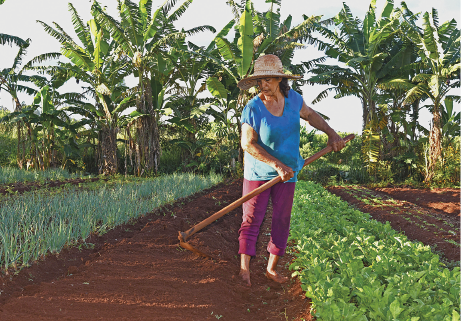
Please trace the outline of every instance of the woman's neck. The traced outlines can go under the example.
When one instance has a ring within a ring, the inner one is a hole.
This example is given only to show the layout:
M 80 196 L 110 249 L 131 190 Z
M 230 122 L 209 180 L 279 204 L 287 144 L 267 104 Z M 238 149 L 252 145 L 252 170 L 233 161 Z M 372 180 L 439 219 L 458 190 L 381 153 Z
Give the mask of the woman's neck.
M 261 99 L 261 100 L 273 103 L 277 103 L 283 101 L 284 99 L 284 97 L 280 90 L 277 90 L 276 92 L 271 95 L 269 95 L 262 93 L 259 95 Z
M 283 115 L 284 108 L 285 104 L 285 102 L 283 94 L 282 95 L 280 91 L 277 91 L 277 94 L 271 95 L 264 95 L 262 92 L 259 96 L 268 111 L 273 115 L 279 117 Z

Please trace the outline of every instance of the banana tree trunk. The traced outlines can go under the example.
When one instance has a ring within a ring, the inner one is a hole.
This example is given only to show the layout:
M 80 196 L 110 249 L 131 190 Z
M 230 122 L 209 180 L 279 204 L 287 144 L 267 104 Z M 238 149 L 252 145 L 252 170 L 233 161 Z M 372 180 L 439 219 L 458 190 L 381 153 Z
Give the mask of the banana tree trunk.
M 153 170 L 157 174 L 160 155 L 160 145 L 158 125 L 156 112 L 153 108 L 150 82 L 146 82 L 141 96 L 137 103 L 137 110 L 143 114 L 147 114 L 147 116 L 140 117 L 137 121 L 137 144 L 139 149 L 137 155 L 137 162 L 138 166 L 137 171 L 139 177 L 146 173 Z
M 426 173 L 425 181 L 430 182 L 433 178 L 435 174 L 437 162 L 440 160 L 441 154 L 441 144 L 442 138 L 441 121 L 441 117 L 440 113 L 439 106 L 435 105 L 433 112 L 433 121 L 432 128 L 430 132 L 429 141 L 429 150 L 428 165 L 428 169 Z
M 116 128 L 104 127 L 100 133 L 100 142 L 101 154 L 99 168 L 100 168 L 99 173 L 106 175 L 113 175 L 117 173 L 118 165 L 117 157 L 116 152 L 117 148 L 116 141 L 116 136 L 117 132 Z
M 25 152 L 25 139 L 23 139 L 22 130 L 22 121 L 18 121 L 20 122 L 17 122 L 17 163 L 19 168 L 22 169 L 24 164 Z M 14 98 L 15 104 L 15 111 L 19 111 L 23 108 L 22 107 L 17 97 Z
M 367 102 L 365 99 L 362 99 L 362 131 L 364 131 L 368 122 L 368 116 L 369 114 Z

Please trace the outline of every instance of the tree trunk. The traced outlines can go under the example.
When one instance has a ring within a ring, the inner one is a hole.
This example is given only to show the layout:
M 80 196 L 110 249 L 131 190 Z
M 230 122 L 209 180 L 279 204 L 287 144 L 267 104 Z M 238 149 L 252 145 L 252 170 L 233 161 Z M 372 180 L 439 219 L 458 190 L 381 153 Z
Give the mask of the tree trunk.
M 367 103 L 365 99 L 362 99 L 362 131 L 364 131 L 368 122 L 368 108 Z
M 19 168 L 22 169 L 24 164 L 25 150 L 25 139 L 23 139 L 22 134 L 22 121 L 18 121 L 17 124 L 17 163 Z M 15 105 L 15 111 L 20 111 L 22 108 L 20 103 L 18 99 L 14 97 Z M 20 146 L 22 145 L 22 151 L 20 147 Z
M 411 105 L 412 111 L 412 113 L 410 117 L 411 119 L 412 129 L 411 138 L 412 142 L 415 142 L 417 137 L 416 134 L 419 116 L 419 110 L 420 100 L 418 99 Z
M 426 182 L 430 182 L 433 178 L 435 174 L 437 162 L 440 160 L 441 154 L 442 131 L 441 130 L 441 117 L 439 109 L 439 106 L 435 105 L 433 112 L 433 121 L 432 128 L 430 132 L 429 141 L 429 147 L 428 166 L 425 179 Z
M 117 157 L 116 153 L 117 149 L 116 138 L 117 131 L 116 128 L 104 127 L 100 133 L 100 145 L 101 151 L 99 161 L 100 161 L 99 168 L 99 173 L 106 175 L 113 175 L 117 173 L 118 165 Z
M 156 112 L 153 107 L 150 83 L 147 80 L 144 86 L 142 95 L 137 102 L 137 109 L 140 113 L 149 115 L 141 117 L 137 120 L 137 144 L 139 149 L 139 153 L 137 153 L 137 164 L 139 164 L 137 170 L 138 176 L 142 176 L 143 174 L 152 170 L 157 174 L 160 155 L 160 145 L 158 125 Z

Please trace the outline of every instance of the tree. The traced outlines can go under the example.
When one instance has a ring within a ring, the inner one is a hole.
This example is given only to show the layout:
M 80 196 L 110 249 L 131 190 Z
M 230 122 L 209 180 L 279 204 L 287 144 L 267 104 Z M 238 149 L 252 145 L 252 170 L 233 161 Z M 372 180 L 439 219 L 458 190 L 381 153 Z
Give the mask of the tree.
M 130 73 L 129 62 L 122 57 L 118 58 L 118 49 L 117 44 L 114 40 L 109 38 L 109 33 L 92 18 L 86 25 L 81 19 L 71 2 L 68 9 L 71 13 L 74 29 L 82 45 L 77 44 L 58 24 L 54 23 L 55 29 L 43 22 L 39 21 L 44 27 L 46 31 L 60 42 L 62 54 L 69 59 L 70 63 L 60 63 L 57 67 L 50 70 L 57 86 L 72 78 L 90 85 L 86 92 L 95 99 L 95 104 L 86 103 L 79 100 L 71 100 L 67 101 L 75 106 L 68 111 L 79 114 L 92 120 L 94 129 L 98 131 L 99 155 L 98 160 L 100 173 L 111 175 L 116 173 L 118 169 L 116 136 L 119 129 L 119 119 L 122 113 L 129 105 L 132 95 L 124 84 L 124 78 Z
M 318 48 L 325 51 L 326 57 L 318 59 L 312 63 L 306 64 L 306 68 L 315 65 L 310 71 L 315 75 L 309 79 L 309 84 L 326 84 L 331 86 L 320 93 L 313 102 L 313 104 L 325 98 L 332 91 L 336 93 L 335 98 L 339 98 L 347 96 L 355 96 L 361 99 L 362 107 L 362 129 L 365 130 L 367 125 L 377 113 L 376 104 L 378 93 L 378 84 L 386 75 L 383 68 L 385 59 L 390 57 L 386 47 L 394 38 L 398 32 L 399 19 L 394 10 L 393 2 L 389 0 L 384 5 L 381 15 L 377 18 L 376 1 L 372 0 L 363 22 L 353 16 L 345 2 L 341 11 L 334 19 L 335 23 L 339 28 L 338 33 L 332 31 L 326 26 L 317 25 L 316 29 L 325 37 L 327 42 L 318 40 Z M 326 58 L 336 59 L 344 65 L 325 65 L 319 64 Z
M 15 104 L 15 111 L 19 112 L 21 110 L 22 106 L 18 96 L 19 93 L 26 93 L 34 96 L 37 90 L 25 84 L 34 84 L 41 88 L 46 82 L 46 78 L 36 75 L 26 75 L 25 72 L 35 63 L 40 63 L 47 59 L 55 58 L 60 54 L 54 53 L 44 54 L 36 57 L 23 66 L 21 68 L 22 60 L 30 43 L 30 39 L 24 40 L 18 37 L 5 34 L 0 34 L 0 44 L 5 45 L 5 44 L 16 45 L 20 47 L 11 67 L 0 70 L 0 90 L 4 90 L 10 94 Z M 21 121 L 16 124 L 18 144 L 17 147 L 17 163 L 20 169 L 23 167 L 24 159 L 26 151 L 25 148 L 25 137 L 23 137 Z
M 0 121 L 12 124 L 23 123 L 26 128 L 27 144 L 30 158 L 27 165 L 33 168 L 44 170 L 58 165 L 59 160 L 62 159 L 62 166 L 64 167 L 66 162 L 66 158 L 72 156 L 79 157 L 79 147 L 76 143 L 77 132 L 79 128 L 88 123 L 87 118 L 73 123 L 67 114 L 65 109 L 57 109 L 53 102 L 56 92 L 46 85 L 37 92 L 33 104 L 24 106 L 19 110 L 5 115 Z
M 176 5 L 176 0 L 165 1 L 163 5 L 152 13 L 152 0 L 140 0 L 138 5 L 128 0 L 118 0 L 118 9 L 121 21 L 117 21 L 103 11 L 96 1 L 92 8 L 92 12 L 95 18 L 104 28 L 108 30 L 120 47 L 120 52 L 131 59 L 134 76 L 138 79 L 138 94 L 136 102 L 137 110 L 142 116 L 137 120 L 136 171 L 139 176 L 152 170 L 157 172 L 160 154 L 159 131 L 159 112 L 153 102 L 157 100 L 162 91 L 157 87 L 164 85 L 154 75 L 161 73 L 165 62 L 164 55 L 175 39 L 182 38 L 200 31 L 209 30 L 214 31 L 213 27 L 205 26 L 193 28 L 187 31 L 177 31 L 173 24 L 186 10 L 193 0 L 186 0 L 173 12 L 169 14 L 170 10 Z
M 423 97 L 428 97 L 432 104 L 428 106 L 432 114 L 432 126 L 429 137 L 429 147 L 428 170 L 424 181 L 430 182 L 434 176 L 437 163 L 441 157 L 442 135 L 442 118 L 443 102 L 449 91 L 460 86 L 460 31 L 455 20 L 448 21 L 439 26 L 437 9 L 433 9 L 431 13 L 427 12 L 423 15 L 423 29 L 416 26 L 414 14 L 402 3 L 405 21 L 404 28 L 404 35 L 418 47 L 419 60 L 407 67 L 419 70 L 418 74 L 414 76 L 411 83 L 406 80 L 395 80 L 392 84 L 396 87 L 407 88 L 406 101 L 410 103 Z M 460 101 L 459 94 L 447 97 L 452 101 Z

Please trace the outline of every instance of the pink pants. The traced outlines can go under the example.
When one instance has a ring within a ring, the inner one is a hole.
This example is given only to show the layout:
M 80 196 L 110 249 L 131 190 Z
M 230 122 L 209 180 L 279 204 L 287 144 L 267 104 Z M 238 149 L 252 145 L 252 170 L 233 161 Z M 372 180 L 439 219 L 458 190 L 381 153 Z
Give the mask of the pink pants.
M 271 227 L 271 238 L 267 248 L 269 253 L 280 256 L 284 255 L 289 234 L 291 212 L 296 182 L 290 182 L 288 183 L 279 183 L 275 185 L 249 200 L 243 204 L 243 221 L 239 230 L 239 254 L 256 255 L 256 244 L 260 227 L 265 215 L 269 197 L 272 199 L 273 213 Z M 249 181 L 244 178 L 243 187 L 243 196 L 267 182 L 268 181 Z

